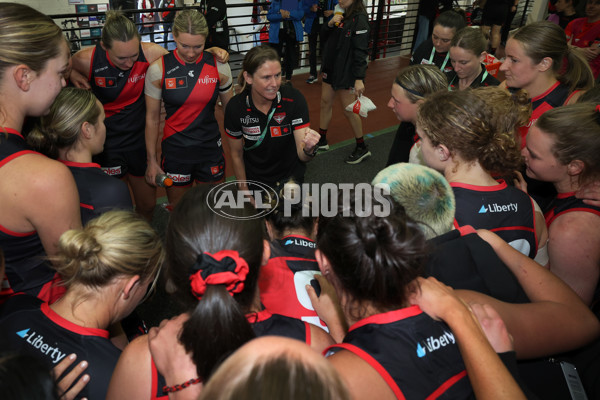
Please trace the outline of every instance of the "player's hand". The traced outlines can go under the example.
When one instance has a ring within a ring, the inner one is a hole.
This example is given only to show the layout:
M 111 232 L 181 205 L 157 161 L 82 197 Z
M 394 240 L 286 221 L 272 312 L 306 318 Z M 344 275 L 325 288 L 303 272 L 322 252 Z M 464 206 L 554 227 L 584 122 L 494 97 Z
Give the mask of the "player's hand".
M 76 354 L 70 354 L 53 368 L 53 372 L 56 382 L 59 396 L 61 400 L 74 400 L 77 396 L 90 380 L 90 376 L 87 374 L 81 375 L 88 366 L 87 361 L 82 361 L 70 371 L 66 375 L 62 376 L 66 369 L 74 363 L 77 357 Z M 76 380 L 77 382 L 73 385 Z

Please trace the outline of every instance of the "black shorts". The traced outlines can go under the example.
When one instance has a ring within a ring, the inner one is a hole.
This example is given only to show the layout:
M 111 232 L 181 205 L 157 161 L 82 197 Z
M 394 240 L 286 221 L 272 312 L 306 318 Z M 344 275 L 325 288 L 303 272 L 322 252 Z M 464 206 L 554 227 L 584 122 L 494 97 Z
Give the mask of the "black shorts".
M 507 16 L 510 11 L 511 5 L 504 3 L 489 3 L 493 0 L 488 0 L 488 4 L 484 7 L 482 18 L 482 25 L 485 26 L 502 26 L 505 24 Z
M 99 154 L 93 157 L 93 161 L 101 166 L 102 170 L 109 175 L 119 178 L 126 176 L 128 174 L 137 177 L 143 177 L 145 174 L 147 165 L 146 160 L 146 150 L 145 145 L 137 148 L 124 151 L 110 150 L 106 150 Z
M 183 161 L 179 160 L 175 157 L 171 158 L 165 157 L 164 152 L 161 157 L 162 159 L 161 166 L 163 170 L 173 181 L 173 186 L 180 186 L 182 187 L 189 186 L 195 181 L 199 183 L 208 183 L 217 182 L 223 179 L 225 174 L 225 160 L 223 152 L 221 151 L 209 157 L 203 155 L 202 159 L 196 162 Z
M 329 73 L 325 71 L 323 71 L 322 74 L 322 81 L 332 86 L 332 87 L 335 91 L 340 90 L 350 90 L 354 88 L 353 86 L 343 87 L 334 87 L 332 81 L 332 74 Z

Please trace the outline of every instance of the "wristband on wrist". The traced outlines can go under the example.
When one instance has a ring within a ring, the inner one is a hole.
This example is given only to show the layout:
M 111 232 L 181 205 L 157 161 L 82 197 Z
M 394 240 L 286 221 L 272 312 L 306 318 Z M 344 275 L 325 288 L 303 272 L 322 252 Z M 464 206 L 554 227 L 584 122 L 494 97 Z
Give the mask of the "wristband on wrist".
M 177 392 L 182 390 L 192 385 L 202 382 L 202 378 L 193 378 L 181 384 L 177 384 L 172 386 L 166 386 L 168 385 L 163 386 L 162 391 L 163 389 L 163 393 Z
M 318 151 L 318 146 L 315 146 L 313 151 L 311 152 L 307 152 L 306 148 L 303 148 L 303 150 L 304 154 L 310 157 L 315 157 Z

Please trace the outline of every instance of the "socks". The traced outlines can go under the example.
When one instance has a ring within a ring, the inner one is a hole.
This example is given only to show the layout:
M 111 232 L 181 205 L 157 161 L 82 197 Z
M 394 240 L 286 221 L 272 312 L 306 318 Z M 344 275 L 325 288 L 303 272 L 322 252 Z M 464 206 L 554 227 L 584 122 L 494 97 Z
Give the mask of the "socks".
M 325 129 L 319 128 L 319 133 L 321 137 L 321 140 L 326 140 L 327 133 L 327 129 Z
M 357 147 L 362 147 L 360 148 L 366 147 L 364 140 L 364 137 L 360 137 L 362 138 L 355 138 Z

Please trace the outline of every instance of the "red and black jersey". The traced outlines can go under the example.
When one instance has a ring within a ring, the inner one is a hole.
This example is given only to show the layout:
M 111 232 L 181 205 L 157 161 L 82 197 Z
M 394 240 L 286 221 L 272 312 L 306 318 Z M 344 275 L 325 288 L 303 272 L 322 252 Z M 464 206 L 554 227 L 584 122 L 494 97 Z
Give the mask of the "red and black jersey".
M 483 87 L 498 86 L 501 82 L 497 79 L 486 70 L 485 65 L 481 64 L 482 69 L 480 73 L 473 81 L 469 87 L 474 88 Z M 451 90 L 459 90 L 459 79 L 455 71 L 453 70 L 446 73 L 446 76 L 449 83 L 448 88 Z
M 90 375 L 90 381 L 78 396 L 90 399 L 105 399 L 108 386 L 112 374 L 120 354 L 120 350 L 115 347 L 109 339 L 109 334 L 107 330 L 83 327 L 75 324 L 63 318 L 52 310 L 48 304 L 31 298 L 26 295 L 16 295 L 5 304 L 0 322 L 0 350 L 4 352 L 14 351 L 27 353 L 44 361 L 49 367 L 53 367 L 69 355 L 73 353 L 77 354 L 78 360 L 86 360 L 90 363 L 85 372 Z
M 14 292 L 24 292 L 41 298 L 45 300 L 53 300 L 54 296 L 49 293 L 49 284 L 55 276 L 55 272 L 45 259 L 46 254 L 39 236 L 36 231 L 26 232 L 14 232 L 0 224 L 0 248 L 4 253 L 6 272 L 6 280 L 2 277 L 3 281 L 0 293 L 0 303 Z M 39 154 L 30 148 L 21 134 L 13 129 L 3 128 L 6 133 L 0 133 L 0 168 L 16 158 L 28 154 Z
M 479 186 L 453 182 L 451 184 L 456 198 L 456 208 L 454 224 L 456 228 L 466 225 L 470 225 L 476 229 L 487 229 L 494 232 L 513 247 L 533 259 L 537 252 L 537 242 L 535 215 L 535 207 L 532 199 L 525 193 L 517 188 L 507 185 L 502 179 L 496 186 Z
M 73 175 L 76 183 L 79 195 L 82 224 L 84 225 L 90 220 L 98 216 L 107 211 L 114 210 L 133 210 L 133 206 L 128 186 L 122 181 L 103 172 L 99 165 L 94 163 L 80 163 L 60 160 L 69 168 Z
M 265 336 L 269 335 L 282 336 L 302 341 L 309 345 L 311 344 L 311 339 L 310 324 L 297 319 L 277 314 L 273 314 L 266 310 L 255 313 L 246 314 L 247 321 L 252 325 L 253 330 L 257 337 Z
M 306 165 L 299 159 L 293 130 L 309 127 L 309 116 L 307 104 L 303 95 L 296 89 L 284 83 L 273 102 L 270 112 L 272 118 L 258 110 L 253 104 L 250 88 L 232 98 L 226 108 L 224 121 L 226 133 L 232 138 L 244 140 L 244 162 L 247 180 L 254 180 L 275 187 L 276 182 L 283 182 L 292 177 L 298 182 L 303 182 Z M 265 137 L 261 144 L 254 148 L 248 149 L 257 143 L 262 133 L 266 129 Z
M 140 44 L 138 58 L 130 70 L 125 71 L 118 68 L 112 63 L 106 51 L 98 44 L 93 51 L 89 77 L 92 90 L 104 107 L 106 117 L 105 122 L 107 133 L 104 149 L 124 151 L 145 145 L 144 133 L 146 113 L 144 91 L 145 77 L 149 64 L 144 55 L 142 47 Z
M 577 92 L 570 93 L 568 86 L 556 82 L 555 84 L 542 94 L 531 99 L 532 105 L 532 113 L 528 122 L 528 124 L 519 128 L 521 139 L 521 148 L 525 147 L 526 143 L 526 137 L 529 129 L 542 114 L 551 109 L 561 106 L 567 102 L 572 95 Z M 508 88 L 511 92 L 519 89 Z
M 204 52 L 193 65 L 183 61 L 175 51 L 162 57 L 163 67 L 162 94 L 166 112 L 166 117 L 162 142 L 162 151 L 172 157 L 176 157 L 181 161 L 189 161 L 196 162 L 202 154 L 210 155 L 217 151 L 221 151 L 217 144 L 221 137 L 218 124 L 214 115 L 215 106 L 219 92 L 220 79 L 214 54 Z
M 271 241 L 271 256 L 267 264 L 261 267 L 259 279 L 259 287 L 261 302 L 270 312 L 309 322 L 324 328 L 326 327 L 320 320 L 312 305 L 305 288 L 314 278 L 314 274 L 321 274 L 314 254 L 316 247 L 315 242 L 308 238 L 296 235 L 291 235 Z
M 548 229 L 552 223 L 556 218 L 565 213 L 578 211 L 581 212 L 588 212 L 600 216 L 600 207 L 585 204 L 582 199 L 575 198 L 575 192 L 569 192 L 567 193 L 559 193 L 555 199 L 550 204 L 545 214 L 545 219 Z
M 392 390 L 398 399 L 418 399 L 433 398 L 456 399 L 473 399 L 474 396 L 456 340 L 451 330 L 445 323 L 433 320 L 416 305 L 394 311 L 373 315 L 358 322 L 351 326 L 342 343 L 331 346 L 323 352 L 328 356 L 342 349 L 350 351 L 365 361 L 378 372 Z

